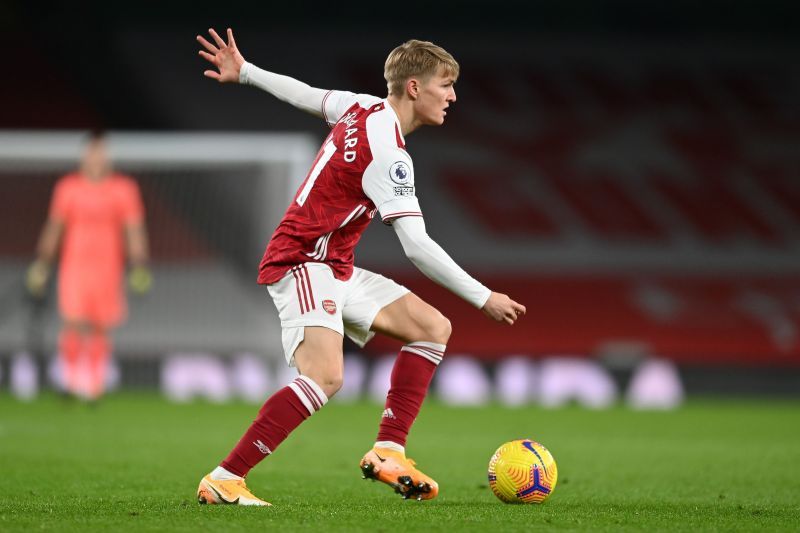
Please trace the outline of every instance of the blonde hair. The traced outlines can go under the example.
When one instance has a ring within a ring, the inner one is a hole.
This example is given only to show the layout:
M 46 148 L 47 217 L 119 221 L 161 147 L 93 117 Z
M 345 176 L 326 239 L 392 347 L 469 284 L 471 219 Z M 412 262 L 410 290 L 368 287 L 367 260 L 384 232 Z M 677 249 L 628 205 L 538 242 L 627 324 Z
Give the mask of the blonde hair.
M 436 74 L 440 67 L 444 68 L 445 75 L 451 75 L 457 79 L 460 69 L 459 65 L 452 55 L 440 47 L 430 42 L 412 39 L 395 48 L 388 56 L 385 63 L 384 74 L 388 87 L 389 95 L 398 95 L 402 94 L 405 82 L 410 78 L 416 76 L 426 78 Z

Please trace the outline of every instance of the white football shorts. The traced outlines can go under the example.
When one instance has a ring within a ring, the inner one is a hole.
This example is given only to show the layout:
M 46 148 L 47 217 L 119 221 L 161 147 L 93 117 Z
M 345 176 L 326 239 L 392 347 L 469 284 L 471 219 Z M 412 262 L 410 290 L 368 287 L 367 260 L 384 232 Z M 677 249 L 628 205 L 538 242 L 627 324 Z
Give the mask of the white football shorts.
M 327 264 L 310 262 L 291 268 L 279 282 L 268 285 L 268 290 L 278 311 L 282 329 L 282 342 L 287 364 L 295 366 L 294 353 L 304 336 L 304 328 L 308 326 L 323 326 L 347 336 L 362 348 L 374 335 L 370 328 L 378 311 L 408 293 L 408 289 L 381 275 L 356 267 L 351 278 L 346 281 L 336 279 L 331 268 Z

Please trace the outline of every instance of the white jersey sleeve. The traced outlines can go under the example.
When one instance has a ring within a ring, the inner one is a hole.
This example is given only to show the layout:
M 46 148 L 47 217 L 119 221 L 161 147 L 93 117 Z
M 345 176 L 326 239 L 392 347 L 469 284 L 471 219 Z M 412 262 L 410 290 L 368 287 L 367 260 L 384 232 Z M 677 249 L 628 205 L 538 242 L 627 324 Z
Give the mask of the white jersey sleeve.
M 393 226 L 406 255 L 422 273 L 435 282 L 453 292 L 479 309 L 483 307 L 491 294 L 492 291 L 473 278 L 466 272 L 427 234 L 423 218 L 402 217 L 394 222 Z
M 395 130 L 394 117 L 386 112 L 370 116 L 367 121 L 367 134 L 373 158 L 365 170 L 362 180 L 362 189 L 375 205 L 384 223 L 388 223 L 397 218 L 407 216 L 422 216 L 420 205 L 415 194 L 413 162 L 407 152 L 398 146 Z
M 240 70 L 239 81 L 243 84 L 253 85 L 298 108 L 317 116 L 324 116 L 322 109 L 324 99 L 330 91 L 311 87 L 305 83 L 290 77 L 267 71 L 245 61 Z
M 330 126 L 334 125 L 353 104 L 358 103 L 366 108 L 382 100 L 368 94 L 357 94 L 346 91 L 327 90 L 312 87 L 305 83 L 291 77 L 267 71 L 245 61 L 240 70 L 239 83 L 255 86 L 300 109 L 325 119 Z
M 349 109 L 356 103 L 365 108 L 369 107 L 380 102 L 381 99 L 371 95 L 365 94 L 358 94 L 347 91 L 329 90 L 323 97 L 321 105 L 322 116 L 330 126 L 335 125 L 344 114 Z

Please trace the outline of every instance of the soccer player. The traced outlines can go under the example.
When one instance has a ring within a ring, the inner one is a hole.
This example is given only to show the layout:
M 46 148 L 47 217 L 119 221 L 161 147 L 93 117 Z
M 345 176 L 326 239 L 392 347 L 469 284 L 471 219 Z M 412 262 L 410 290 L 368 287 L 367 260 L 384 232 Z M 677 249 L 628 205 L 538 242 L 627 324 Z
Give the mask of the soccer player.
M 122 284 L 126 254 L 132 266 L 128 280 L 133 291 L 143 292 L 150 288 L 151 276 L 147 268 L 148 250 L 142 202 L 137 184 L 133 179 L 114 172 L 107 153 L 106 142 L 100 134 L 93 134 L 86 145 L 79 170 L 64 176 L 56 183 L 47 220 L 38 242 L 36 259 L 27 271 L 26 281 L 28 289 L 35 297 L 43 295 L 51 270 L 61 248 L 58 278 L 59 311 L 63 322 L 58 341 L 59 356 L 63 370 L 65 393 L 94 402 L 104 393 L 111 348 L 109 330 L 122 322 L 126 313 L 125 295 Z
M 265 71 L 244 60 L 229 28 L 226 41 L 210 28 L 210 41 L 199 35 L 200 55 L 215 67 L 203 73 L 213 80 L 253 85 L 298 108 L 323 118 L 332 129 L 271 239 L 259 267 L 258 282 L 266 285 L 281 317 L 283 350 L 288 364 L 296 366 L 301 375 L 268 399 L 247 431 L 223 462 L 199 482 L 198 502 L 249 505 L 270 505 L 247 490 L 244 478 L 257 463 L 272 453 L 294 428 L 325 405 L 342 385 L 344 334 L 362 347 L 377 332 L 404 342 L 393 368 L 388 395 L 374 446 L 359 461 L 364 477 L 380 480 L 408 499 L 433 499 L 438 493 L 438 484 L 405 456 L 406 437 L 419 411 L 435 370 L 443 357 L 451 331 L 450 322 L 437 310 L 394 281 L 354 266 L 354 247 L 374 215 L 393 227 L 408 258 L 427 276 L 455 293 L 495 321 L 513 324 L 526 308 L 503 294 L 493 292 L 467 274 L 428 236 L 415 191 L 414 166 L 405 146 L 405 137 L 422 125 L 442 125 L 449 107 L 456 99 L 454 88 L 460 66 L 448 52 L 429 42 L 411 40 L 394 49 L 386 60 L 384 74 L 388 84 L 388 96 L 383 99 L 363 94 L 313 88 L 293 78 Z

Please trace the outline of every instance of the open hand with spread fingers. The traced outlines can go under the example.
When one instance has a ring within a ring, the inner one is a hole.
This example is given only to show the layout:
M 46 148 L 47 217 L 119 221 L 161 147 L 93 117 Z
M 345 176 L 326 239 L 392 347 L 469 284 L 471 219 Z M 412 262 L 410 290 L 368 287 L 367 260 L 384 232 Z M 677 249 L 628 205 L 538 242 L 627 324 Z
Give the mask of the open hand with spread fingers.
M 203 72 L 205 76 L 216 80 L 221 83 L 234 82 L 238 83 L 240 70 L 245 61 L 238 49 L 233 34 L 232 29 L 227 28 L 227 44 L 212 27 L 208 30 L 213 42 L 209 41 L 201 35 L 197 35 L 196 39 L 206 50 L 199 50 L 199 55 L 211 63 L 217 70 L 210 69 Z

